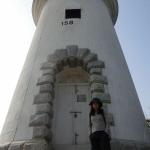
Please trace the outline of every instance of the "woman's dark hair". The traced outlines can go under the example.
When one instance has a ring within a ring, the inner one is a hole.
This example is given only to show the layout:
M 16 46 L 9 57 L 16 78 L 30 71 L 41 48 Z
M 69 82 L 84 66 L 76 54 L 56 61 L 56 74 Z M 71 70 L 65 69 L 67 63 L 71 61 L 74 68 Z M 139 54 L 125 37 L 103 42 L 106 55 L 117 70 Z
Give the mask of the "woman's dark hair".
M 99 105 L 98 109 L 97 114 L 102 114 L 102 110 L 103 111 L 101 107 L 102 104 L 100 103 L 98 103 Z M 95 110 L 91 104 L 90 116 L 93 116 L 95 114 Z

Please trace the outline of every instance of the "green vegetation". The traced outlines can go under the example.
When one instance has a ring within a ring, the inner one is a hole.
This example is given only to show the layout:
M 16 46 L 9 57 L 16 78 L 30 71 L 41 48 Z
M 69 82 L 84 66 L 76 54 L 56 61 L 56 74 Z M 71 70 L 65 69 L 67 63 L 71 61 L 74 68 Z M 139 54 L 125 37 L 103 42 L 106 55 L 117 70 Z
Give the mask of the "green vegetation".
M 145 120 L 147 121 L 148 127 L 150 130 L 150 119 Z

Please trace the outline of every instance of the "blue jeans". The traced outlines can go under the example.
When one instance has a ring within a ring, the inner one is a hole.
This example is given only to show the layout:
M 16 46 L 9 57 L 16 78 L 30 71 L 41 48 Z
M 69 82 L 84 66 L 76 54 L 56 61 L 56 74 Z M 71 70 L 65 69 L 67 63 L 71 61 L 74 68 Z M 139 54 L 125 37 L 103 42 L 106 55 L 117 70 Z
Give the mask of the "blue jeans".
M 95 132 L 90 135 L 90 139 L 92 150 L 111 150 L 110 145 L 110 143 L 108 137 L 109 136 L 106 132 L 102 131 L 97 131 Z

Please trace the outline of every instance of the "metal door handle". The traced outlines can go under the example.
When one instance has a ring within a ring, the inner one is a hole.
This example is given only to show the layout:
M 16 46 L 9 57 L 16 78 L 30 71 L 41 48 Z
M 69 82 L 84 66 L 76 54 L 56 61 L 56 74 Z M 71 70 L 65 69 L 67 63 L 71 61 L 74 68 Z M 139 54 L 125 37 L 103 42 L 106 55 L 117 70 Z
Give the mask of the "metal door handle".
M 83 113 L 80 111 L 70 111 L 70 113 Z
M 74 117 L 76 118 L 77 117 L 77 113 L 83 113 L 79 111 L 72 112 L 74 111 L 70 111 L 70 113 L 74 113 Z

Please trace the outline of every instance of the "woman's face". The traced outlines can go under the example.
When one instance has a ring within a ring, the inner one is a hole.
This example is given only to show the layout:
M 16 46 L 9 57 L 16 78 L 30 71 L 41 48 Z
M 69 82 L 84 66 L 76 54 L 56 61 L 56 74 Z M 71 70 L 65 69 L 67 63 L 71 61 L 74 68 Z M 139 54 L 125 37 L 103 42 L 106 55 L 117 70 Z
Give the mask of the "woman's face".
M 92 105 L 92 106 L 96 111 L 99 107 L 99 104 L 97 102 L 93 102 Z

